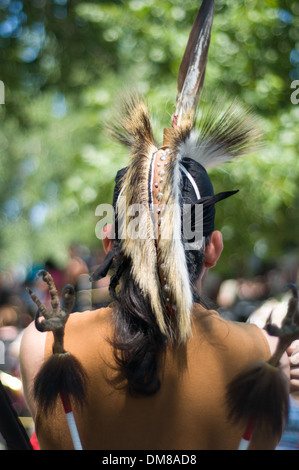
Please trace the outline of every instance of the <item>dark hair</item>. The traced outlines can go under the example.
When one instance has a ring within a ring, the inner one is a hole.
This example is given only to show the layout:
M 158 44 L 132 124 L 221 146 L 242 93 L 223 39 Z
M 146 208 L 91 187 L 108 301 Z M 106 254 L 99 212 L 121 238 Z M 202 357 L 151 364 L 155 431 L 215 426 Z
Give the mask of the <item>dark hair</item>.
M 131 275 L 131 260 L 123 255 L 121 248 L 121 241 L 116 239 L 113 243 L 117 253 L 114 259 L 115 274 L 111 278 L 109 288 L 111 297 L 115 300 L 114 314 L 115 318 L 115 328 L 112 343 L 118 372 L 114 382 L 116 387 L 127 387 L 132 394 L 150 395 L 156 393 L 160 387 L 159 369 L 168 341 L 165 335 L 161 333 L 148 298 L 143 295 L 139 287 L 134 281 Z M 193 160 L 186 158 L 181 162 L 194 179 L 200 191 L 201 197 L 213 195 L 213 188 L 209 178 L 204 168 Z M 195 283 L 199 277 L 203 267 L 204 257 L 204 248 L 200 249 L 185 251 L 191 286 L 194 293 L 194 301 L 200 303 L 200 299 L 195 287 Z M 193 187 L 189 179 L 182 173 L 182 204 L 190 204 L 197 200 Z M 204 220 L 208 218 L 211 222 L 204 231 L 204 236 L 208 239 L 213 227 L 215 211 L 214 206 L 210 206 L 204 213 Z M 121 186 L 121 179 L 127 169 L 123 169 L 118 173 L 113 200 L 114 208 Z M 175 330 L 175 315 L 168 315 L 169 328 Z

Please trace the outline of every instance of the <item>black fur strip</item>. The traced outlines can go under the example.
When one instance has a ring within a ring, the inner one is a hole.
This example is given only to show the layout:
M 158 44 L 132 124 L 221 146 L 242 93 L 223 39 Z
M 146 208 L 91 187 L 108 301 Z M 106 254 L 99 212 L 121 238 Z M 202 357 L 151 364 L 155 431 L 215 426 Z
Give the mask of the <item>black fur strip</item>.
M 70 398 L 72 398 L 75 403 L 81 407 L 83 406 L 86 398 L 86 394 L 85 389 L 87 381 L 87 376 L 81 364 L 74 356 L 67 352 L 63 354 L 54 354 L 44 363 L 36 377 L 34 384 L 34 397 L 40 406 L 41 412 L 46 414 L 52 411 L 55 406 L 60 393 L 62 392 Z
M 113 248 L 109 251 L 104 260 L 102 263 L 91 276 L 90 278 L 90 282 L 94 282 L 107 276 L 108 272 L 110 269 L 113 263 L 113 258 L 119 253 L 120 249 L 118 246 L 117 248 Z

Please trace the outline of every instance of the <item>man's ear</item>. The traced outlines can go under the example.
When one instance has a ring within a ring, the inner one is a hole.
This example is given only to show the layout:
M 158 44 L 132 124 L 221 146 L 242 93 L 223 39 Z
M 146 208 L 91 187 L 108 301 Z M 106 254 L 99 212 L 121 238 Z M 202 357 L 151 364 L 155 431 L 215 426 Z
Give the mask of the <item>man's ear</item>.
M 113 248 L 113 240 L 112 236 L 113 234 L 113 226 L 112 224 L 108 224 L 103 228 L 102 235 L 102 239 L 104 251 L 107 253 Z
M 223 240 L 222 235 L 220 231 L 214 231 L 213 233 L 212 231 L 210 243 L 206 246 L 205 251 L 204 267 L 209 268 L 211 268 L 215 266 L 222 252 L 223 248 Z

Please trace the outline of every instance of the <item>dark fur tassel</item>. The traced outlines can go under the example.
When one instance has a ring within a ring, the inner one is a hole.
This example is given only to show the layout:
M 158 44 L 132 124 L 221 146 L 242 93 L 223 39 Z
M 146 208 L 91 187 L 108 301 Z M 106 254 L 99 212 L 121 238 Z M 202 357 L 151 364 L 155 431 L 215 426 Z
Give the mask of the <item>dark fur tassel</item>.
M 39 404 L 42 413 L 46 415 L 53 410 L 61 393 L 69 399 L 72 398 L 73 402 L 81 408 L 86 400 L 85 388 L 87 379 L 86 374 L 81 364 L 72 354 L 66 352 L 62 354 L 53 354 L 44 364 L 41 368 L 35 379 L 34 386 L 34 396 Z
M 271 314 L 268 320 L 265 328 L 270 335 L 277 336 L 279 339 L 276 350 L 268 362 L 259 361 L 254 362 L 243 371 L 236 376 L 228 386 L 226 396 L 229 413 L 228 416 L 232 421 L 241 423 L 245 426 L 254 420 L 254 429 L 262 429 L 264 433 L 276 438 L 281 436 L 285 424 L 288 416 L 289 406 L 289 381 L 279 366 L 279 363 L 282 355 L 293 341 L 299 338 L 299 319 L 298 292 L 295 285 L 290 285 L 293 295 L 289 302 L 287 314 L 282 323 L 281 327 L 271 324 Z
M 227 391 L 227 400 L 229 411 L 229 417 L 234 423 L 241 422 L 245 427 L 250 420 L 254 421 L 255 428 L 262 429 L 267 435 L 280 436 L 288 416 L 289 402 L 289 384 L 287 378 L 280 369 L 262 361 L 253 363 L 250 367 L 236 377 L 230 384 Z
M 85 390 L 87 376 L 80 362 L 69 352 L 64 350 L 64 335 L 65 325 L 73 307 L 75 295 L 74 289 L 71 285 L 67 285 L 63 290 L 62 297 L 64 309 L 61 308 L 57 291 L 52 277 L 47 271 L 43 270 L 38 273 L 42 275 L 43 279 L 48 285 L 51 298 L 51 310 L 47 310 L 46 308 L 32 291 L 29 290 L 29 294 L 38 307 L 35 317 L 35 326 L 40 331 L 51 331 L 54 337 L 53 346 L 53 354 L 42 366 L 35 379 L 34 386 L 34 397 L 45 415 L 53 409 L 60 394 L 64 404 L 70 405 L 70 398 L 79 406 L 83 406 L 86 397 Z

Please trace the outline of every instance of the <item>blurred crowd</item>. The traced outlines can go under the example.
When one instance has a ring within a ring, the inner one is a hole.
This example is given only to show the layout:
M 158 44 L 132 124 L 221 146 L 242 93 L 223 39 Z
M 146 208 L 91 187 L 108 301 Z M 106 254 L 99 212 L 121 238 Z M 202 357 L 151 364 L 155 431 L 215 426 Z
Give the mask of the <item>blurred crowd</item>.
M 48 307 L 50 301 L 48 287 L 38 275 L 40 270 L 45 269 L 52 275 L 59 294 L 66 284 L 72 284 L 76 291 L 76 301 L 73 311 L 81 311 L 98 308 L 108 303 L 110 299 L 108 291 L 109 277 L 92 284 L 89 280 L 90 275 L 101 263 L 105 256 L 101 250 L 92 254 L 87 248 L 74 244 L 69 247 L 69 256 L 68 263 L 62 269 L 50 260 L 32 267 L 22 282 L 18 281 L 11 272 L 0 272 L 0 379 L 7 392 L 15 410 L 20 417 L 29 434 L 33 431 L 32 422 L 23 397 L 20 377 L 19 350 L 21 340 L 24 329 L 33 320 L 36 308 L 25 288 L 30 287 L 43 303 Z M 271 311 L 275 310 L 274 320 L 279 324 L 287 308 L 288 293 L 285 286 L 289 283 L 298 283 L 298 270 L 299 262 L 298 257 L 292 255 L 282 258 L 273 266 L 248 279 L 228 279 L 224 280 L 212 270 L 206 280 L 202 297 L 207 300 L 208 307 L 217 309 L 222 317 L 238 321 L 251 321 L 263 327 Z M 5 443 L 0 435 L 0 449 L 5 447 Z
M 240 277 L 235 279 L 227 279 L 223 280 L 220 275 L 216 274 L 211 270 L 205 282 L 203 294 L 211 304 L 211 308 L 215 307 L 222 317 L 237 321 L 247 321 L 261 306 L 279 303 L 288 295 L 288 283 L 299 284 L 299 254 L 293 252 L 279 258 L 274 263 L 268 263 L 264 266 L 261 265 L 247 278 Z M 262 327 L 265 325 L 258 324 Z

